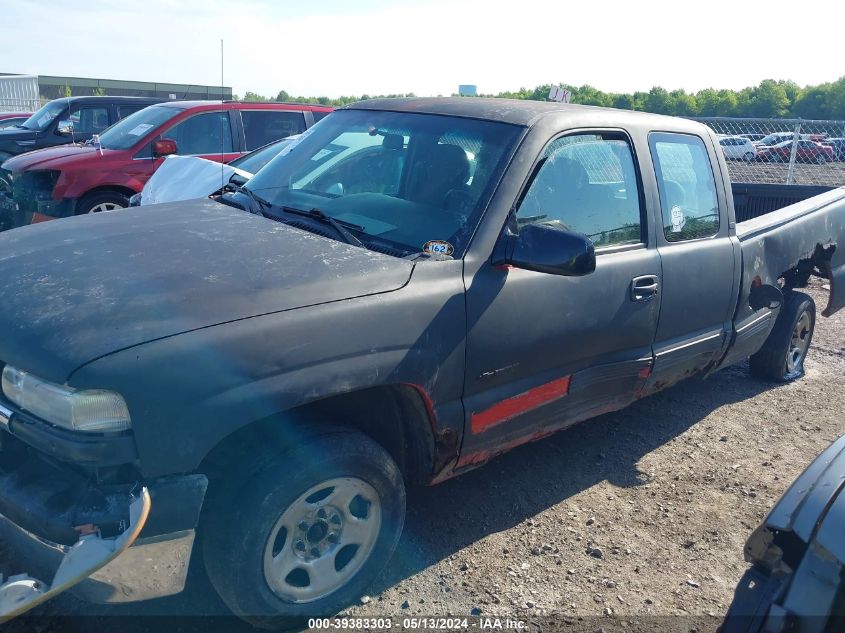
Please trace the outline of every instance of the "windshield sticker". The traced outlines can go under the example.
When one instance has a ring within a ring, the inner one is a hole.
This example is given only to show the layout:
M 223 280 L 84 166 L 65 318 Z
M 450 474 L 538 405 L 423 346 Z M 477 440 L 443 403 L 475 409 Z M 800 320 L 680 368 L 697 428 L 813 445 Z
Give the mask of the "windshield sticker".
M 675 205 L 671 209 L 672 233 L 678 233 L 682 231 L 684 227 L 685 223 L 685 218 L 683 210 L 680 206 Z
M 330 155 L 334 153 L 333 150 L 327 148 L 323 148 L 316 153 L 311 159 L 312 161 L 317 162 Z
M 154 127 L 152 124 L 140 124 L 127 132 L 129 135 L 138 136 L 142 135 Z
M 435 254 L 452 255 L 454 251 L 454 248 L 452 244 L 448 242 L 440 240 L 430 240 L 423 245 L 423 252 Z
M 37 121 L 39 127 L 43 127 L 48 123 L 50 122 L 51 118 L 51 113 L 48 112 L 41 116 Z

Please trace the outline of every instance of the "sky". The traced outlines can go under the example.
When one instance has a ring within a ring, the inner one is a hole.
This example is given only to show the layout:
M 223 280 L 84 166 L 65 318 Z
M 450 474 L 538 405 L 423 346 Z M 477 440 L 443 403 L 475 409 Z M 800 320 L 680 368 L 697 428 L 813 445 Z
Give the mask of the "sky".
M 282 89 L 296 96 L 330 96 L 413 92 L 420 96 L 454 94 L 459 84 L 477 84 L 479 92 L 492 93 L 549 83 L 588 84 L 608 92 L 647 90 L 656 85 L 695 91 L 708 87 L 739 89 L 767 78 L 790 79 L 802 86 L 836 80 L 845 74 L 840 37 L 827 27 L 845 22 L 845 2 L 807 0 L 801 3 L 751 0 L 709 0 L 705 2 L 588 0 L 579 2 L 527 0 L 179 0 L 0 0 L 0 72 L 216 85 L 220 83 L 220 39 L 224 40 L 223 82 L 241 96 L 248 90 L 273 97 Z

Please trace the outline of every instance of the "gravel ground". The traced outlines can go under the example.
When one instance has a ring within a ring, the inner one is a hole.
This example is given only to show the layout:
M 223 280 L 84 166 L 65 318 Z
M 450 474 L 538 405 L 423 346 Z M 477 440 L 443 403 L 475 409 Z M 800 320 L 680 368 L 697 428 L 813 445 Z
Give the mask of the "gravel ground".
M 745 364 L 729 368 L 705 380 L 691 380 L 631 406 L 514 451 L 473 472 L 439 486 L 415 492 L 411 495 L 405 533 L 392 562 L 368 595 L 347 611 L 348 615 L 405 617 L 416 615 L 494 615 L 589 625 L 589 630 L 615 631 L 620 620 L 670 623 L 668 630 L 714 631 L 730 604 L 736 583 L 747 567 L 742 556 L 744 541 L 792 481 L 818 453 L 844 431 L 845 313 L 829 319 L 820 318 L 802 381 L 776 387 L 749 377 Z M 97 616 L 129 614 L 226 613 L 201 572 L 192 570 L 191 587 L 181 596 L 118 608 L 93 608 L 65 595 L 47 604 L 41 614 L 91 614 Z M 121 630 L 161 630 L 163 621 L 122 620 Z M 42 629 L 93 630 L 91 622 L 74 620 L 44 625 Z M 210 631 L 209 621 L 180 621 L 179 630 Z M 828 294 L 818 283 L 810 290 L 822 310 Z M 222 631 L 250 630 L 245 624 L 227 620 Z M 687 616 L 660 619 L 649 616 Z

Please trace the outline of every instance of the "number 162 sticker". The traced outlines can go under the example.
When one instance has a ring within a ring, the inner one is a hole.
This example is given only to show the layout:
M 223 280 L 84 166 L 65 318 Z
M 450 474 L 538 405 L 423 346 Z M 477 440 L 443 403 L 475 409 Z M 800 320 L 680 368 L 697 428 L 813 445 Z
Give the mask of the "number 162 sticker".
M 423 252 L 437 254 L 452 255 L 454 251 L 454 248 L 452 244 L 448 242 L 440 240 L 430 240 L 423 245 Z

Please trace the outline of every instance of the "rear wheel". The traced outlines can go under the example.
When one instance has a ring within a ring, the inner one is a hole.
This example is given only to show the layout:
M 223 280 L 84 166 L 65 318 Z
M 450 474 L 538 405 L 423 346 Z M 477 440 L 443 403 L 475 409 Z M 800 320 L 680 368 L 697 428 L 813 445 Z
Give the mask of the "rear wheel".
M 826 154 L 821 152 L 817 155 L 816 162 L 821 165 L 826 164 L 828 159 Z
M 805 293 L 792 291 L 788 293 L 774 326 L 761 349 L 750 358 L 750 367 L 752 374 L 758 377 L 777 382 L 789 382 L 804 375 L 804 362 L 811 343 L 816 317 L 815 303 L 811 297 Z
M 405 489 L 399 469 L 384 449 L 368 437 L 356 431 L 328 429 L 326 434 L 303 440 L 300 445 L 276 455 L 266 455 L 261 466 L 250 474 L 232 479 L 210 500 L 203 539 L 203 554 L 208 575 L 222 599 L 235 614 L 257 626 L 272 628 L 300 625 L 304 618 L 333 614 L 359 599 L 393 553 L 404 523 Z
M 755 154 L 751 152 L 746 152 L 743 157 L 744 162 L 749 162 L 749 163 L 753 161 L 755 157 Z
M 77 203 L 75 215 L 79 215 L 117 210 L 129 207 L 128 197 L 117 192 L 106 191 L 104 192 L 95 192 L 82 197 Z

